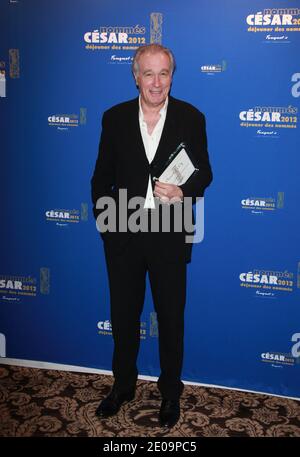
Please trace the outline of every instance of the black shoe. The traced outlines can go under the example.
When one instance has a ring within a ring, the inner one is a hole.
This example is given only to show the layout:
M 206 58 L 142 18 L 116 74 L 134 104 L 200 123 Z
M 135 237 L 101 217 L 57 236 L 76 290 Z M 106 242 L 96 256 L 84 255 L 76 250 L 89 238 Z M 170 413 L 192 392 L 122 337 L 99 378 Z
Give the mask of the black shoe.
M 162 402 L 159 414 L 160 425 L 163 427 L 167 427 L 171 428 L 172 427 L 176 424 L 179 419 L 180 415 L 180 405 L 179 400 L 162 400 Z
M 133 400 L 135 395 L 135 391 L 134 390 L 124 393 L 120 393 L 113 391 L 101 402 L 96 411 L 95 415 L 102 417 L 109 417 L 115 415 L 119 410 L 123 403 Z

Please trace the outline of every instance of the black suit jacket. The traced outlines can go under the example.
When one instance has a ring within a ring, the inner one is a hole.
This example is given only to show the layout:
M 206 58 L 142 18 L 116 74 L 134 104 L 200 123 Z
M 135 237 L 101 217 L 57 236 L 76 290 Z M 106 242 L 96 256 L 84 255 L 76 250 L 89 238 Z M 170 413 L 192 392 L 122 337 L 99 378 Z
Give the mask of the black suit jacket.
M 185 142 L 193 157 L 195 166 L 200 170 L 181 186 L 184 197 L 203 197 L 205 188 L 211 183 L 212 174 L 207 151 L 207 142 L 204 115 L 192 105 L 169 96 L 166 118 L 159 145 L 153 160 L 150 165 L 145 152 L 139 124 L 139 102 L 138 98 L 116 105 L 104 113 L 102 121 L 102 130 L 99 148 L 99 153 L 91 182 L 94 217 L 97 218 L 101 211 L 95 207 L 99 197 L 112 196 L 118 206 L 118 189 L 127 189 L 128 200 L 137 196 L 146 198 L 149 175 L 157 177 L 161 174 L 168 158 L 181 142 Z M 185 232 L 180 233 L 154 233 L 157 247 L 157 254 L 165 260 L 172 261 L 184 256 L 186 260 L 190 260 L 192 244 L 185 244 Z M 121 233 L 117 229 L 117 233 L 106 232 L 101 235 L 106 244 L 116 251 L 121 251 L 135 234 L 129 233 Z

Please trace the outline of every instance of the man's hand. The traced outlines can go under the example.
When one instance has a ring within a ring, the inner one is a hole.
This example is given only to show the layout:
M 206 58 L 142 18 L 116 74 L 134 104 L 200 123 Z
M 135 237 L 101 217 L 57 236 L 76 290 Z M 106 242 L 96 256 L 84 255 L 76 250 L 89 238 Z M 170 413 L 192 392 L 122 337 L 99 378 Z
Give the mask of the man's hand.
M 159 198 L 162 202 L 169 203 L 173 203 L 178 201 L 182 201 L 183 197 L 183 193 L 181 189 L 181 188 L 173 184 L 169 184 L 157 181 L 156 180 L 154 191 L 154 196 Z

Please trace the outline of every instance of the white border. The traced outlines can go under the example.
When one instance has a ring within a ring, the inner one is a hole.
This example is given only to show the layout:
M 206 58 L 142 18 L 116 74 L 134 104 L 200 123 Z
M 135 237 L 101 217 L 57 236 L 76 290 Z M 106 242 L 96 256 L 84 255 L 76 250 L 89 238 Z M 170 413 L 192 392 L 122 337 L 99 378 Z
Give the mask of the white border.
M 53 363 L 37 361 L 27 360 L 8 358 L 4 358 L 0 357 L 0 364 L 11 365 L 35 368 L 53 370 L 69 371 L 96 374 L 102 374 L 112 376 L 112 371 L 85 367 Z M 187 385 L 192 385 L 206 387 L 211 388 L 215 388 L 245 392 L 265 395 L 300 401 L 300 398 L 280 395 L 267 392 L 263 392 L 250 390 L 231 387 L 225 386 L 206 384 L 194 382 L 186 381 L 183 380 L 183 383 Z M 142 380 L 156 382 L 158 378 L 153 376 L 139 375 L 138 378 Z

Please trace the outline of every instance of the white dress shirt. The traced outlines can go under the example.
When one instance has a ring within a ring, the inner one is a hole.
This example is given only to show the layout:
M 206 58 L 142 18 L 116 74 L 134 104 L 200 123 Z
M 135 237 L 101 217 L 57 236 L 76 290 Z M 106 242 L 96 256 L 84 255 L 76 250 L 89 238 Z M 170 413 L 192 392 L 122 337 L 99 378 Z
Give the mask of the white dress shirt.
M 141 102 L 141 96 L 139 99 L 139 121 L 141 133 L 146 154 L 148 160 L 150 164 L 154 158 L 159 144 L 165 121 L 167 112 L 168 98 L 166 100 L 164 105 L 160 111 L 160 118 L 150 136 L 148 132 L 147 126 L 142 109 Z M 152 188 L 151 180 L 151 176 L 149 173 L 148 187 L 145 201 L 144 208 L 147 209 L 155 208 L 155 203 Z

